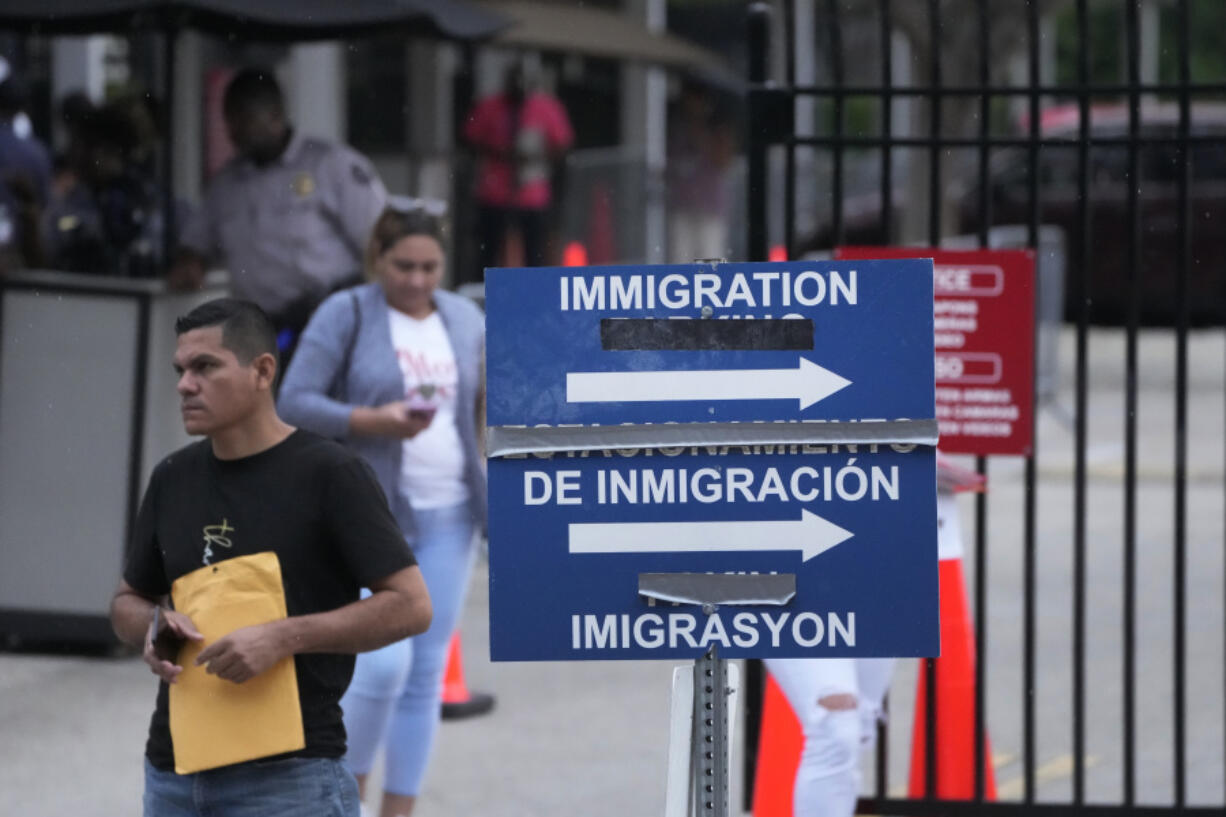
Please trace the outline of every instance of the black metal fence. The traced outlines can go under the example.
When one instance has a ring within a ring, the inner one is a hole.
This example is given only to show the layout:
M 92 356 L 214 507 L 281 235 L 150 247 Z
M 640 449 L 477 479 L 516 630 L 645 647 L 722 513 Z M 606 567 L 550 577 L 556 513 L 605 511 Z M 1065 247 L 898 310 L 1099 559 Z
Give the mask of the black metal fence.
M 859 803 L 861 813 L 907 815 L 1052 813 L 1221 814 L 1226 802 L 1224 547 L 1222 350 L 1226 297 L 1226 75 L 1205 32 L 1226 30 L 1225 4 L 1195 0 L 781 0 L 749 4 L 748 259 L 765 260 L 771 247 L 782 246 L 790 259 L 846 244 L 914 243 L 935 246 L 961 232 L 987 247 L 997 224 L 1022 225 L 1029 246 L 1038 247 L 1041 228 L 1058 225 L 1064 237 L 1063 309 L 1051 318 L 1064 350 L 1063 388 L 1043 414 L 1053 433 L 1036 433 L 1034 454 L 1021 460 L 973 460 L 979 472 L 1017 486 L 977 497 L 968 558 L 977 647 L 973 800 L 943 800 L 935 796 L 935 730 L 928 730 L 925 796 L 904 796 L 889 787 L 891 741 L 879 742 L 873 795 Z M 1013 796 L 987 800 L 989 718 L 1000 710 L 1011 724 L 1020 784 Z M 745 809 L 750 808 L 762 675 L 750 667 Z M 1050 787 L 1041 773 L 1043 746 L 1060 732 L 1069 757 L 1066 785 Z M 1039 644 L 1053 615 L 1068 632 L 1055 659 Z M 1017 684 L 1003 688 L 988 678 L 1003 663 L 1011 663 Z M 927 710 L 936 723 L 933 663 L 927 661 Z M 1110 762 L 1093 765 L 1090 744 L 1109 747 Z M 1016 584 L 997 581 L 1005 560 L 1016 566 Z M 993 640 L 999 630 L 1014 652 L 1004 655 Z M 1055 682 L 1039 676 L 1064 661 Z M 1100 461 L 1104 444 L 1119 466 Z M 899 122 L 899 102 L 912 106 Z

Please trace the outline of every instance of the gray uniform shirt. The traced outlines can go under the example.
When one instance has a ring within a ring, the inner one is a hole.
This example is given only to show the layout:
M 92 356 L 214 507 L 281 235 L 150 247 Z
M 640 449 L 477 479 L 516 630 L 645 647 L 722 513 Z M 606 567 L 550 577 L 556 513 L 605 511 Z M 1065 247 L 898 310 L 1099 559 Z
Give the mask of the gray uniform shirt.
M 363 253 L 371 230 L 386 201 L 386 192 L 370 162 L 352 149 L 295 133 L 281 157 L 262 168 L 245 158 L 235 158 L 219 171 L 209 185 L 203 205 L 184 231 L 180 242 L 228 268 L 232 295 L 256 302 L 273 316 L 283 315 L 292 304 L 306 300 L 316 304 L 339 284 L 361 273 Z

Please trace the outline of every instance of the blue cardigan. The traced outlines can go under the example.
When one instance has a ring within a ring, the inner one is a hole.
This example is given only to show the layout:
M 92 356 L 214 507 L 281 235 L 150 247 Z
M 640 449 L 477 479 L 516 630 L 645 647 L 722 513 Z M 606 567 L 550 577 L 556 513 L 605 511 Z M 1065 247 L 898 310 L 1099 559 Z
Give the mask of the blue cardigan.
M 381 285 L 372 283 L 334 293 L 319 306 L 304 330 L 281 387 L 278 402 L 280 416 L 288 423 L 344 442 L 369 462 L 409 543 L 416 539 L 411 505 L 399 490 L 403 446 L 401 440 L 375 436 L 349 435 L 349 417 L 354 406 L 376 406 L 404 398 L 404 382 L 391 340 L 387 303 Z M 482 531 L 486 529 L 487 511 L 485 467 L 480 445 L 477 417 L 484 349 L 484 315 L 468 298 L 440 289 L 434 292 L 434 302 L 446 330 L 456 358 L 458 374 L 456 422 L 464 451 L 465 477 L 474 514 Z M 342 373 L 347 350 L 351 350 L 348 371 Z

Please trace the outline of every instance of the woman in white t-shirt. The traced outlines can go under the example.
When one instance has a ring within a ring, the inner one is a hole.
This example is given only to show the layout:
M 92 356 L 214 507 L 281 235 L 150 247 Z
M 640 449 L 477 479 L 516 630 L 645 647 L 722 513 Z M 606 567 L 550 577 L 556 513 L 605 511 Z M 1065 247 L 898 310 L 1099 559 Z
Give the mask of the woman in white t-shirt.
M 423 571 L 435 613 L 427 633 L 358 657 L 351 685 L 341 702 L 348 739 L 348 763 L 365 794 L 365 779 L 381 746 L 386 746 L 383 816 L 409 815 L 419 791 L 440 716 L 440 694 L 450 637 L 458 622 L 474 554 L 474 533 L 485 528 L 485 476 L 479 441 L 484 323 L 480 310 L 469 300 L 439 288 L 445 264 L 440 220 L 424 211 L 387 209 L 375 224 L 366 257 L 372 283 L 334 294 L 322 304 L 305 329 L 281 390 L 280 413 L 289 422 L 343 440 L 366 458 L 380 482 Z

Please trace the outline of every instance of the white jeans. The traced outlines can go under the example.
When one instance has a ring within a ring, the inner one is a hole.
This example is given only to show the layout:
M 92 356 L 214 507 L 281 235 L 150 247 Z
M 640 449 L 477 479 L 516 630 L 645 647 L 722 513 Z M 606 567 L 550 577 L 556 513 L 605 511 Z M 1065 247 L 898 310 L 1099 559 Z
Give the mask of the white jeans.
M 894 659 L 774 659 L 765 659 L 766 667 L 788 700 L 803 729 L 805 742 L 793 792 L 793 817 L 849 817 L 853 814 L 860 787 L 860 750 L 872 743 L 883 700 L 890 683 Z M 858 707 L 849 709 L 827 709 L 817 702 L 828 695 L 855 695 Z

